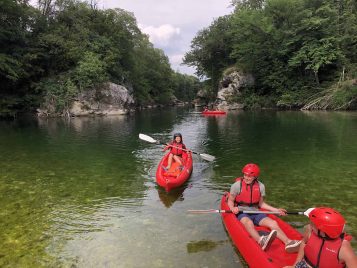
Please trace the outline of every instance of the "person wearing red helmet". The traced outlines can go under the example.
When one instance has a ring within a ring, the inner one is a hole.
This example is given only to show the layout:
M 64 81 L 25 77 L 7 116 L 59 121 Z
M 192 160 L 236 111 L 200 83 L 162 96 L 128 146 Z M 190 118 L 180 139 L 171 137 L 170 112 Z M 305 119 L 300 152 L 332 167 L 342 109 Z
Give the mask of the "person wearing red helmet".
M 245 210 L 244 207 L 252 207 L 265 209 L 273 212 L 277 212 L 281 215 L 286 215 L 286 210 L 281 208 L 276 208 L 268 204 L 264 201 L 265 193 L 265 187 L 263 183 L 258 180 L 260 174 L 260 170 L 259 166 L 253 163 L 249 163 L 242 168 L 243 177 L 237 178 L 235 182 L 231 187 L 228 201 L 228 205 L 232 212 L 237 215 L 238 220 L 243 224 L 247 231 L 265 251 L 268 248 L 276 236 L 285 243 L 285 250 L 290 253 L 297 252 L 301 241 L 293 240 L 289 239 L 279 226 L 276 221 L 270 218 L 265 214 L 250 214 L 240 213 L 238 209 Z M 267 235 L 260 236 L 254 227 L 254 225 L 263 226 L 270 228 L 271 232 Z
M 310 268 L 315 267 L 324 268 L 357 267 L 357 257 L 354 252 L 349 241 L 351 237 L 344 233 L 345 220 L 339 212 L 331 208 L 326 207 L 312 208 L 304 214 L 310 218 L 310 224 L 305 227 L 304 239 L 302 243 L 296 260 L 293 266 L 286 266 L 285 268 L 291 267 L 302 268 Z
M 170 149 L 170 154 L 168 158 L 168 163 L 167 167 L 164 167 L 165 170 L 169 170 L 173 161 L 173 160 L 179 163 L 181 168 L 183 165 L 182 154 L 183 150 L 186 150 L 186 147 L 183 141 L 181 133 L 175 133 L 173 139 L 173 141 L 166 146 L 163 150 L 164 151 Z

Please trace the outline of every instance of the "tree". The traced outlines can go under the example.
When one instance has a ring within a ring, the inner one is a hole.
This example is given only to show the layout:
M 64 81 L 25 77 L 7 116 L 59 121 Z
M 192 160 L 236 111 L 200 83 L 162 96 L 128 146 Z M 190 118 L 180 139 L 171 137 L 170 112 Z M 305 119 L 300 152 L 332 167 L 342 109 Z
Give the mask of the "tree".
M 255 78 L 255 87 L 251 90 L 251 94 L 256 94 L 260 96 L 273 97 L 278 101 L 283 95 L 285 100 L 292 99 L 294 103 L 303 103 L 309 93 L 312 94 L 335 81 L 339 71 L 343 80 L 345 68 L 349 78 L 357 76 L 356 40 L 357 32 L 357 5 L 355 1 L 347 0 L 270 0 L 266 1 L 254 0 L 236 0 L 231 3 L 236 7 L 234 13 L 227 18 L 224 24 L 219 23 L 221 18 L 217 19 L 210 27 L 200 31 L 191 44 L 191 51 L 185 55 L 185 63 L 195 67 L 198 75 L 205 76 L 215 79 L 219 76 L 223 68 L 234 64 L 238 69 L 252 73 Z M 229 36 L 225 45 L 229 52 L 229 57 L 220 58 L 215 55 L 216 49 L 221 45 L 217 33 L 223 36 Z M 228 25 L 225 33 L 219 32 L 221 25 Z
M 3 89 L 7 88 L 6 84 L 12 84 L 17 82 L 26 75 L 26 69 L 24 65 L 23 57 L 26 52 L 25 48 L 28 42 L 29 34 L 28 29 L 32 29 L 32 20 L 30 16 L 32 13 L 32 8 L 27 5 L 27 1 L 21 1 L 3 0 L 1 5 L 0 14 L 0 25 L 1 23 L 0 32 L 0 79 Z
M 210 78 L 212 82 L 212 92 L 217 92 L 217 86 L 223 70 L 228 66 L 234 63 L 234 61 L 230 60 L 230 54 L 232 50 L 232 39 L 229 31 L 231 27 L 231 23 L 230 16 L 224 16 L 217 19 L 207 28 L 200 31 L 191 43 L 191 51 L 185 54 L 183 62 L 187 65 L 196 67 L 196 73 L 200 78 L 206 77 Z
M 262 9 L 264 6 L 266 1 L 264 0 L 232 0 L 232 5 L 235 6 L 236 10 L 237 11 L 241 9 Z

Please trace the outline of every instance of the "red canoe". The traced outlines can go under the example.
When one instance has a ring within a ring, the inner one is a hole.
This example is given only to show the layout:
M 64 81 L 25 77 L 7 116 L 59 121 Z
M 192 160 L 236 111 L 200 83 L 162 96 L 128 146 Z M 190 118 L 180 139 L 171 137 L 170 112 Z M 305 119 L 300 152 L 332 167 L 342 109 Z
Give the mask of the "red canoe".
M 184 164 L 182 168 L 179 167 L 179 163 L 175 162 L 172 163 L 171 167 L 167 172 L 164 168 L 167 164 L 169 153 L 164 156 L 160 162 L 157 169 L 156 174 L 156 180 L 159 185 L 164 188 L 167 192 L 174 188 L 178 187 L 184 183 L 190 176 L 192 172 L 192 165 L 193 167 L 192 158 L 192 153 L 183 152 L 182 157 Z
M 208 110 L 206 111 L 202 111 L 202 114 L 205 115 L 223 115 L 227 113 L 225 111 L 213 110 Z
M 292 265 L 296 259 L 297 253 L 286 253 L 284 244 L 279 238 L 275 238 L 270 247 L 264 252 L 257 243 L 247 232 L 244 227 L 233 213 L 222 213 L 222 219 L 226 229 L 238 250 L 249 266 L 251 268 L 277 268 Z M 269 214 L 268 216 L 273 219 L 276 220 L 280 227 L 291 240 L 301 240 L 302 236 L 298 231 L 282 220 L 275 215 Z M 222 197 L 221 204 L 221 209 L 225 210 L 229 210 L 227 202 L 227 193 Z M 269 229 L 264 227 L 256 226 L 257 231 L 262 234 L 269 233 Z

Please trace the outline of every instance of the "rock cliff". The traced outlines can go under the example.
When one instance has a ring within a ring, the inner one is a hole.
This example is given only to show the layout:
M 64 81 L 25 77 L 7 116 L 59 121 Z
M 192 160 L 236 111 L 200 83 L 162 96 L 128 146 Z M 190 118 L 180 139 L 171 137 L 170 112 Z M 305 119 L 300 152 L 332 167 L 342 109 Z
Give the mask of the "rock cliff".
M 252 75 L 248 74 L 244 74 L 238 70 L 234 70 L 230 69 L 230 70 L 226 71 L 222 79 L 219 84 L 219 89 L 217 95 L 216 103 L 218 108 L 223 110 L 240 109 L 244 108 L 243 104 L 239 101 L 239 97 L 241 94 L 241 88 L 254 85 L 254 79 Z
M 126 114 L 135 107 L 135 101 L 131 93 L 123 86 L 108 82 L 96 89 L 87 90 L 78 94 L 69 105 L 69 108 L 61 112 L 62 115 L 73 116 L 104 115 L 117 115 Z M 54 100 L 50 101 L 46 100 L 41 109 L 37 109 L 38 116 L 57 116 L 58 114 L 55 110 Z

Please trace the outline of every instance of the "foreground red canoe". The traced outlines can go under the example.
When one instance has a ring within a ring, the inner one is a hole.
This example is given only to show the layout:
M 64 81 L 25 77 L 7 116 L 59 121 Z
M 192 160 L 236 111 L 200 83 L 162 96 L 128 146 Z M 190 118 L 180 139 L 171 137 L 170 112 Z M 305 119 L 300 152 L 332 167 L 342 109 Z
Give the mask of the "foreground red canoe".
M 182 157 L 184 164 L 182 168 L 179 167 L 179 163 L 175 162 L 172 163 L 171 167 L 167 172 L 163 167 L 167 167 L 167 164 L 169 153 L 164 156 L 160 162 L 157 169 L 156 174 L 156 179 L 157 183 L 167 191 L 168 191 L 181 185 L 189 178 L 192 172 L 192 165 L 193 167 L 192 158 L 192 153 L 188 152 L 183 152 Z
M 293 264 L 297 256 L 297 253 L 286 253 L 284 244 L 279 238 L 275 238 L 270 247 L 264 252 L 255 240 L 251 237 L 249 235 L 242 224 L 238 220 L 234 214 L 230 213 L 222 213 L 222 219 L 226 229 L 238 250 L 249 266 L 251 268 L 275 268 L 282 267 Z M 301 240 L 302 236 L 298 231 L 282 220 L 274 215 L 270 214 L 268 216 L 277 221 L 280 227 L 290 239 L 297 240 Z M 221 210 L 229 210 L 227 199 L 228 192 L 222 197 L 221 204 Z M 260 233 L 265 234 L 271 232 L 268 228 L 256 226 L 256 230 Z
M 202 111 L 202 114 L 205 115 L 223 115 L 227 113 L 225 111 L 213 110 L 208 110 L 206 111 Z

